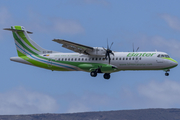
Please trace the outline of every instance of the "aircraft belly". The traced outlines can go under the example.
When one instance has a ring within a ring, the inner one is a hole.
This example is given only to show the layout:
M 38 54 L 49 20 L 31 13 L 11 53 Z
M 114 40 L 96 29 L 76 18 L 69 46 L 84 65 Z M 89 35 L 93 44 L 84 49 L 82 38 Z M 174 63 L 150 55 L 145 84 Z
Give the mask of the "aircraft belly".
M 160 65 L 160 66 L 154 61 L 144 60 L 142 61 L 122 61 L 117 64 L 118 68 L 118 69 L 123 70 L 151 70 L 162 69 L 163 67 L 163 65 Z

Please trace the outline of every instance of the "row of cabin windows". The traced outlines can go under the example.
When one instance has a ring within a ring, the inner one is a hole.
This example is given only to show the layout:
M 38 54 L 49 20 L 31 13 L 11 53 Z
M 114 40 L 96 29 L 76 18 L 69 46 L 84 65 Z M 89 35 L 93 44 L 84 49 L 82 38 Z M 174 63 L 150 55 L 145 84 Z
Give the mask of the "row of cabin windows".
M 55 60 L 62 61 L 90 61 L 90 60 L 94 61 L 101 60 L 105 60 L 105 58 L 88 58 L 90 59 L 86 58 L 62 58 L 60 59 L 61 58 Z M 141 60 L 141 58 L 137 58 L 139 57 L 135 58 L 112 58 L 112 60 Z M 107 60 L 108 60 L 108 59 L 107 58 Z

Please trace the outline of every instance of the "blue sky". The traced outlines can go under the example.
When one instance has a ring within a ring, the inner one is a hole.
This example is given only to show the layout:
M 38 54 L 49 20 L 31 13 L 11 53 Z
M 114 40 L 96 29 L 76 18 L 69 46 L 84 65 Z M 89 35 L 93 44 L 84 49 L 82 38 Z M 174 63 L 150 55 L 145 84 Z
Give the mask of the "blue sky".
M 106 40 L 109 39 L 109 42 L 114 42 L 112 49 L 115 51 L 132 51 L 132 43 L 135 43 L 135 48 L 140 47 L 139 51 L 155 51 L 155 50 L 167 52 L 172 58 L 178 61 L 180 60 L 180 20 L 179 7 L 180 1 L 176 0 L 145 0 L 140 0 L 136 1 L 132 0 L 127 1 L 123 0 L 53 0 L 50 1 L 46 0 L 41 1 L 33 0 L 24 2 L 24 0 L 13 1 L 8 0 L 4 1 L 0 1 L 0 29 L 7 28 L 14 25 L 22 25 L 28 30 L 34 32 L 30 36 L 34 41 L 44 48 L 56 51 L 65 52 L 72 52 L 51 41 L 55 38 L 59 38 L 68 40 L 89 46 L 96 47 L 106 47 Z M 180 68 L 176 67 L 170 71 L 170 76 L 166 77 L 163 71 L 124 71 L 111 74 L 111 80 L 103 80 L 103 74 L 100 74 L 95 78 L 90 77 L 89 73 L 81 72 L 54 72 L 47 70 L 10 61 L 9 58 L 17 55 L 12 33 L 1 30 L 0 33 L 1 54 L 0 101 L 0 114 L 21 114 L 44 113 L 68 113 L 92 111 L 100 111 L 151 108 L 180 108 L 180 83 L 178 75 Z

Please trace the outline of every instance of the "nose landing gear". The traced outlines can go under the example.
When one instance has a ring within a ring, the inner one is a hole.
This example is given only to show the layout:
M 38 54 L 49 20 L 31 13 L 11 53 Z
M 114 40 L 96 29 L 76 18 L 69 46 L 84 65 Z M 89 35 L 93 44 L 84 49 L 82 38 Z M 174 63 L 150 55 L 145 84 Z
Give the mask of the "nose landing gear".
M 165 70 L 166 74 L 165 72 L 165 76 L 169 76 L 169 73 L 167 73 L 171 70 L 167 69 L 169 70 Z
M 168 74 L 166 71 L 165 76 L 169 76 L 169 72 Z

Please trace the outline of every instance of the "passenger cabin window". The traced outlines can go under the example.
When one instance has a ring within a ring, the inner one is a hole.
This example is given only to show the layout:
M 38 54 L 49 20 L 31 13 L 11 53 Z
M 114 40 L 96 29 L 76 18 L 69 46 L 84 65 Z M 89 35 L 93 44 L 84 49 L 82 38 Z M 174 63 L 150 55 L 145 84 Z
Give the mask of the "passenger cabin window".
M 121 60 L 121 58 L 118 59 Z
M 73 58 L 70 60 L 73 61 Z
M 118 58 L 115 59 L 118 60 Z

